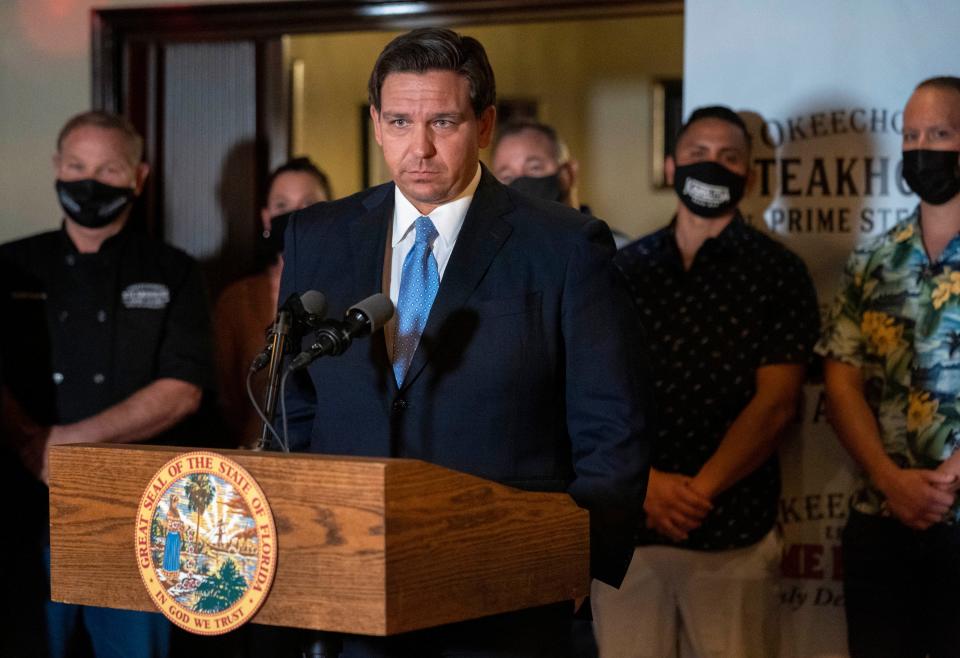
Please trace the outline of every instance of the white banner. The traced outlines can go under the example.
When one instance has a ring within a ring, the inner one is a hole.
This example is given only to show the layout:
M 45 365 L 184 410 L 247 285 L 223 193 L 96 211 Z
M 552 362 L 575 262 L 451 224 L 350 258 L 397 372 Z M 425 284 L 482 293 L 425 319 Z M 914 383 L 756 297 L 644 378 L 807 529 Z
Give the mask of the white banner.
M 754 139 L 754 187 L 742 207 L 754 225 L 763 226 L 806 260 L 823 308 L 833 300 L 844 262 L 855 243 L 884 231 L 911 212 L 917 202 L 900 178 L 902 109 L 914 86 L 924 78 L 942 74 L 960 75 L 955 36 L 960 32 L 960 4 L 954 0 L 928 0 L 921 3 L 898 0 L 809 0 L 801 3 L 790 0 L 685 0 L 684 114 L 701 105 L 724 104 L 746 114 Z M 824 417 L 822 386 L 807 386 L 803 423 L 783 447 L 784 491 L 779 515 L 785 536 L 782 603 L 785 657 L 846 656 L 839 533 L 845 523 L 854 470 Z

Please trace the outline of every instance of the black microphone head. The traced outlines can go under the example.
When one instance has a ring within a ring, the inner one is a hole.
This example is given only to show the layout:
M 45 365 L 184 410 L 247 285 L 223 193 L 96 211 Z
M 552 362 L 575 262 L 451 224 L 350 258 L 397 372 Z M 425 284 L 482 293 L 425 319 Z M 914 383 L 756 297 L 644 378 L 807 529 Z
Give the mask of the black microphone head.
M 349 318 L 361 315 L 365 318 L 365 323 L 369 325 L 369 332 L 372 333 L 378 330 L 391 319 L 394 314 L 394 305 L 388 296 L 381 293 L 377 293 L 368 297 L 354 305 L 347 311 L 346 316 Z
M 311 316 L 319 316 L 321 319 L 325 317 L 327 309 L 327 302 L 324 294 L 315 290 L 309 290 L 298 297 L 304 311 Z
M 284 302 L 280 307 L 280 311 L 285 311 L 291 314 L 298 319 L 304 318 L 306 316 L 318 316 L 321 320 L 326 316 L 327 305 L 325 295 L 318 291 L 310 290 L 303 293 L 292 293 Z

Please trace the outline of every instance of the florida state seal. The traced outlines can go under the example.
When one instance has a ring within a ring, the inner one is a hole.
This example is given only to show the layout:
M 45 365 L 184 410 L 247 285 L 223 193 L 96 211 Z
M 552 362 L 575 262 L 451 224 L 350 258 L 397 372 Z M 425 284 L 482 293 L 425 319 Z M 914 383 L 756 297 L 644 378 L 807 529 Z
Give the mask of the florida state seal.
M 251 619 L 264 601 L 272 584 L 276 566 L 277 542 L 274 520 L 263 492 L 247 471 L 232 460 L 212 452 L 190 452 L 168 461 L 153 477 L 140 500 L 135 533 L 135 553 L 141 577 L 153 602 L 166 617 L 185 630 L 202 635 L 219 635 L 233 630 Z

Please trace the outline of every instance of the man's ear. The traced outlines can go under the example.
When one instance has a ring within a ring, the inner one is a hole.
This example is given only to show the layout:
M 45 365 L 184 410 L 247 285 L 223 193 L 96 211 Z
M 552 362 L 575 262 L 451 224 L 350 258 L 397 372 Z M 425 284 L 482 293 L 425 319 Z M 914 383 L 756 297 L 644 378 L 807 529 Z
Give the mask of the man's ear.
M 478 119 L 479 131 L 478 144 L 481 149 L 489 146 L 492 140 L 493 133 L 496 122 L 496 110 L 495 106 L 491 105 L 484 110 Z
M 142 161 L 137 167 L 136 171 L 135 188 L 135 195 L 139 196 L 142 192 L 145 181 L 150 171 L 150 165 Z
M 265 233 L 271 230 L 272 224 L 272 217 L 268 208 L 264 207 L 260 210 L 260 214 L 263 230 Z
M 664 176 L 666 184 L 671 187 L 673 187 L 676 168 L 676 164 L 673 155 L 667 155 L 664 160 Z
M 374 126 L 375 138 L 378 144 L 382 147 L 382 142 L 381 127 L 379 117 L 379 113 L 372 104 L 370 107 L 370 116 Z
M 558 168 L 558 175 L 564 183 L 567 189 L 570 189 L 576 186 L 579 178 L 579 162 L 574 159 L 570 159 Z

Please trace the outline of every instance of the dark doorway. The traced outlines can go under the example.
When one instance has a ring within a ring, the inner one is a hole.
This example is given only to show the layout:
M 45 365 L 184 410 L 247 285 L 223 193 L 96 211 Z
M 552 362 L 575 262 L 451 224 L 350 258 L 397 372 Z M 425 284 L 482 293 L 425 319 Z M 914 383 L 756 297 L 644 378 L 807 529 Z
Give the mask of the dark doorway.
M 395 30 L 427 25 L 457 25 L 682 13 L 682 0 L 489 0 L 412 2 L 318 0 L 305 2 L 276 2 L 93 10 L 93 106 L 127 114 L 144 135 L 153 172 L 139 209 L 147 230 L 194 255 L 204 264 L 212 296 L 253 262 L 254 243 L 260 227 L 257 212 L 266 192 L 261 188 L 268 171 L 290 157 L 290 78 L 284 52 L 284 35 L 365 30 Z

